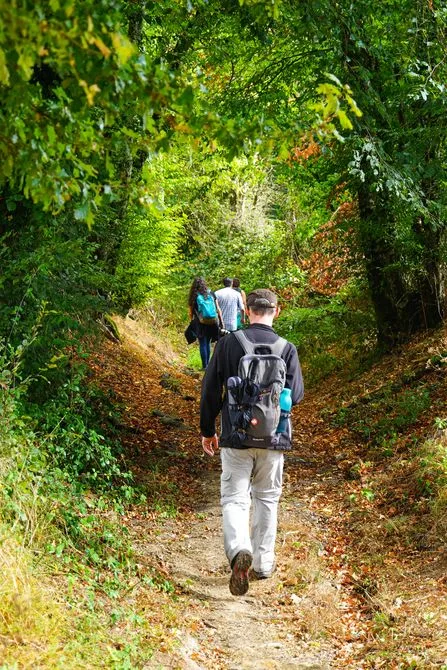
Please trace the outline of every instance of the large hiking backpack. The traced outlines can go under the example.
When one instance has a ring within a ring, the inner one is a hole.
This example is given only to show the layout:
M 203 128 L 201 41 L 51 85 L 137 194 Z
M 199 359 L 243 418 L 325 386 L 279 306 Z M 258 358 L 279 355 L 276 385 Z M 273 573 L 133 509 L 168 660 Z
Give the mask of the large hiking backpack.
M 288 415 L 286 429 L 278 433 L 281 412 L 280 405 L 280 395 L 285 386 L 287 367 L 281 356 L 287 343 L 282 337 L 272 344 L 250 342 L 243 331 L 236 331 L 234 335 L 246 353 L 239 361 L 238 376 L 227 379 L 227 392 L 229 416 L 232 428 L 231 441 L 234 448 L 254 447 L 285 450 L 291 448 L 291 430 Z
M 196 299 L 197 305 L 197 315 L 200 322 L 205 325 L 214 325 L 217 321 L 217 313 L 215 301 L 214 297 L 209 292 L 207 296 L 203 296 L 202 294 L 198 294 Z

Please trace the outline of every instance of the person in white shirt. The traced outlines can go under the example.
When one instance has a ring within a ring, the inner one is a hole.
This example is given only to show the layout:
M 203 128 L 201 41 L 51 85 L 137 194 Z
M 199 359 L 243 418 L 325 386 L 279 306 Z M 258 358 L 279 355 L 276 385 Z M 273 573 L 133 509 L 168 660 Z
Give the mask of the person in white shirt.
M 244 320 L 245 310 L 241 294 L 232 288 L 232 278 L 225 278 L 223 281 L 224 288 L 217 290 L 215 294 L 218 304 L 222 314 L 223 326 L 225 330 L 232 332 L 237 330 L 238 311 L 241 311 L 242 321 Z

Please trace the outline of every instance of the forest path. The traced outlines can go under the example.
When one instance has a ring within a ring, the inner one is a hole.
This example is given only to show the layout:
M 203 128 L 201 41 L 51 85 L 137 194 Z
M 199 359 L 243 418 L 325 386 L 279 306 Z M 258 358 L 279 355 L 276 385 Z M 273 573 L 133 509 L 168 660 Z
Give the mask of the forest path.
M 107 342 L 92 367 L 103 388 L 113 388 L 123 408 L 123 440 L 127 459 L 131 461 L 136 478 L 148 494 L 148 511 L 127 514 L 126 521 L 139 562 L 154 571 L 155 581 L 175 589 L 177 610 L 182 612 L 182 622 L 170 631 L 177 641 L 174 647 L 158 651 L 146 668 L 161 670 L 263 670 L 278 669 L 315 670 L 407 667 L 391 662 L 367 662 L 368 653 L 380 651 L 373 615 L 379 609 L 372 606 L 373 575 L 356 565 L 356 537 L 349 537 L 348 520 L 351 514 L 347 497 L 355 495 L 360 502 L 354 513 L 362 513 L 363 475 L 349 476 L 359 463 L 346 428 L 334 428 L 320 417 L 336 390 L 328 385 L 308 394 L 294 411 L 295 435 L 293 452 L 286 455 L 283 496 L 280 505 L 277 551 L 278 568 L 272 579 L 252 582 L 245 597 L 232 597 L 228 588 L 230 572 L 223 550 L 219 499 L 220 457 L 211 458 L 202 453 L 198 425 L 198 403 L 202 375 L 185 369 L 175 358 L 168 345 L 141 329 L 137 322 L 127 319 L 117 321 L 124 338 L 121 346 Z M 395 568 L 401 575 L 406 568 L 404 561 Z M 429 586 L 429 577 L 423 580 L 426 590 Z M 393 554 L 388 564 L 397 563 Z
M 194 631 L 182 636 L 181 659 L 159 654 L 148 668 L 227 668 L 231 670 L 313 670 L 330 668 L 331 646 L 319 644 L 313 647 L 299 641 L 291 627 L 291 616 L 283 613 L 281 603 L 284 593 L 278 593 L 278 581 L 276 577 L 269 582 L 251 582 L 247 596 L 235 597 L 230 594 L 228 586 L 230 571 L 223 551 L 219 499 L 219 472 L 205 470 L 198 476 L 199 486 L 192 502 L 193 517 L 188 521 L 182 520 L 165 523 L 162 529 L 150 544 L 145 543 L 139 548 L 155 562 L 162 560 L 163 569 L 181 589 L 185 606 L 200 619 Z M 292 511 L 282 514 L 283 523 L 295 517 Z M 144 525 L 136 524 L 137 535 L 144 533 Z

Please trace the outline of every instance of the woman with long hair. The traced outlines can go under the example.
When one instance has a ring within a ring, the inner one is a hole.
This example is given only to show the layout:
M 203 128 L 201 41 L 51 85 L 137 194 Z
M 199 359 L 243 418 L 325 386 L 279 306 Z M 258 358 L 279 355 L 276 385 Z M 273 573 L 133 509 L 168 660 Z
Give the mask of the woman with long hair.
M 220 311 L 214 295 L 210 290 L 203 277 L 198 277 L 193 280 L 189 293 L 188 302 L 190 318 L 195 320 L 196 330 L 198 337 L 200 354 L 202 362 L 202 369 L 206 369 L 211 355 L 211 342 L 215 342 L 218 338 L 219 334 L 219 320 L 221 320 Z M 204 316 L 204 303 L 211 305 L 210 312 L 211 315 L 207 317 Z M 213 308 L 215 316 L 212 316 Z

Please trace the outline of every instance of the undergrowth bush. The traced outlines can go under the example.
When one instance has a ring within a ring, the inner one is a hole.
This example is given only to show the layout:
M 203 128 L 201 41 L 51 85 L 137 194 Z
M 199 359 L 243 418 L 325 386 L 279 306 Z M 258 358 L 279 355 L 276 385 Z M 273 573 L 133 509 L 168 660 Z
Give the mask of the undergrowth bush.
M 49 408 L 41 409 L 48 403 L 55 402 L 62 406 L 60 398 L 68 395 L 81 395 L 82 391 L 76 391 L 73 376 L 79 376 L 78 370 L 85 355 L 85 342 L 87 337 L 93 339 L 98 333 L 97 322 L 99 316 L 110 309 L 110 301 L 107 297 L 108 283 L 103 265 L 97 261 L 98 244 L 88 240 L 88 230 L 68 215 L 48 219 L 41 211 L 29 212 L 30 204 L 25 200 L 11 225 L 17 224 L 20 216 L 28 217 L 27 226 L 20 236 L 10 236 L 2 247 L 2 276 L 0 280 L 0 337 L 8 354 L 9 365 L 1 367 L 10 375 L 14 359 L 20 372 L 20 405 L 25 414 L 34 415 L 36 425 L 45 420 Z M 75 416 L 68 405 L 66 414 Z
M 447 509 L 447 435 L 442 436 L 428 440 L 424 443 L 418 452 L 418 462 L 419 470 L 418 479 L 421 492 L 431 497 L 434 500 L 435 508 L 444 515 Z
M 422 386 L 416 386 L 412 388 L 403 388 L 391 383 L 378 390 L 363 397 L 354 399 L 346 406 L 339 409 L 336 413 L 333 420 L 336 425 L 345 425 L 373 446 L 382 446 L 415 424 L 419 418 L 430 406 L 431 402 L 429 389 Z
M 118 420 L 119 412 L 112 399 L 88 382 L 86 370 L 83 366 L 74 366 L 66 380 L 60 387 L 58 394 L 40 405 L 24 402 L 24 410 L 30 418 L 37 437 L 43 446 L 52 466 L 62 469 L 70 479 L 78 481 L 82 480 L 85 485 L 92 486 L 99 490 L 113 483 L 124 493 L 126 482 L 131 482 L 131 476 L 120 461 L 122 448 L 119 440 L 113 437 L 114 425 Z
M 84 667 L 87 653 L 89 667 L 133 667 L 130 658 L 150 658 L 154 636 L 146 627 L 139 642 L 141 625 L 129 624 L 129 649 L 115 666 L 110 642 L 113 626 L 104 612 L 101 598 L 116 600 L 137 578 L 137 568 L 128 536 L 120 520 L 125 504 L 141 499 L 115 449 L 116 445 L 100 427 L 107 428 L 107 400 L 87 387 L 83 369 L 79 367 L 57 403 L 54 398 L 40 408 L 29 402 L 27 395 L 30 379 L 21 379 L 20 364 L 27 344 L 15 349 L 3 344 L 0 349 L 0 657 L 7 667 Z M 51 582 L 45 579 L 44 574 L 52 574 Z M 147 588 L 160 588 L 152 582 Z M 131 614 L 123 609 L 123 618 Z
M 376 335 L 374 318 L 367 301 L 356 305 L 349 295 L 332 298 L 306 299 L 307 305 L 303 306 L 292 303 L 283 310 L 275 326 L 278 333 L 293 342 L 298 347 L 301 362 L 305 371 L 307 383 L 314 383 L 336 371 L 343 371 L 349 373 L 357 372 L 367 365 L 374 354 L 376 346 Z
M 429 522 L 425 518 L 424 527 L 424 532 L 427 540 L 431 546 L 445 545 L 447 541 L 447 436 L 445 427 L 441 430 L 437 430 L 434 436 L 418 447 L 415 455 L 416 469 L 415 475 L 418 494 L 428 504 Z
M 26 345 L 13 349 L 3 344 L 0 348 L 0 382 L 2 389 L 0 401 L 0 519 L 19 529 L 27 543 L 48 540 L 47 527 L 51 525 L 57 545 L 88 546 L 96 531 L 90 517 L 92 508 L 118 510 L 137 495 L 130 473 L 120 464 L 115 442 L 100 431 L 103 420 L 103 429 L 113 406 L 105 404 L 105 399 L 85 383 L 85 369 L 79 367 L 57 402 L 54 398 L 40 408 L 25 398 L 31 379 L 20 377 L 20 364 Z M 105 536 L 96 544 L 106 547 Z M 85 497 L 87 491 L 95 492 L 95 496 Z M 86 549 L 85 556 L 89 561 L 90 550 Z

